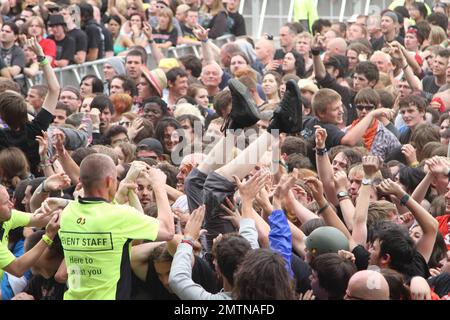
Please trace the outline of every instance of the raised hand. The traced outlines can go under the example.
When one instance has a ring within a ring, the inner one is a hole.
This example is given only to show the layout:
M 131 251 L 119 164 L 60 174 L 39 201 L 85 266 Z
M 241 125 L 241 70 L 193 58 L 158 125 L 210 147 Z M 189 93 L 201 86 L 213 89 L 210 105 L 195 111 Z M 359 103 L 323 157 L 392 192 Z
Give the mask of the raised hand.
M 390 179 L 384 179 L 377 187 L 378 189 L 385 194 L 391 194 L 395 196 L 400 200 L 405 193 L 405 192 L 402 188 L 398 183 L 393 181 Z
M 319 33 L 314 36 L 311 46 L 311 49 L 324 50 L 325 48 L 325 36 L 324 36 Z
M 202 226 L 205 213 L 205 205 L 202 205 L 192 212 L 192 213 L 188 221 L 184 230 L 184 234 L 186 237 L 190 237 L 196 241 L 205 230 L 201 230 L 201 226 Z
M 48 135 L 46 131 L 42 131 L 42 136 L 36 136 L 36 140 L 39 144 L 39 151 L 40 159 L 42 160 L 47 158 L 48 154 Z
M 60 227 L 60 218 L 61 210 L 57 210 L 53 215 L 46 227 L 46 234 L 52 239 L 55 237 Z
M 131 164 L 130 168 L 128 171 L 126 176 L 124 180 L 125 180 L 128 182 L 135 182 L 139 175 L 143 172 L 149 168 L 148 164 L 144 163 L 146 162 L 138 161 L 133 161 Z
M 304 179 L 304 180 L 306 184 L 310 189 L 314 199 L 318 202 L 320 202 L 324 200 L 323 189 L 323 185 L 321 181 L 316 177 L 308 177 Z
M 220 204 L 221 208 L 225 211 L 226 215 L 222 216 L 221 215 L 221 219 L 230 221 L 236 229 L 239 229 L 241 217 L 241 215 L 238 208 L 237 207 L 234 202 L 232 202 L 229 198 L 225 198 L 224 203 L 226 204 Z
M 71 183 L 71 178 L 70 180 L 69 176 L 64 173 L 57 173 L 52 175 L 46 179 L 44 185 L 45 191 L 49 192 L 53 191 L 57 191 L 65 189 L 69 187 Z
M 204 41 L 208 40 L 208 36 L 210 29 L 206 29 L 201 26 L 202 25 L 197 24 L 192 31 L 193 31 L 194 35 L 196 36 L 198 40 L 203 41 Z
M 37 37 L 32 37 L 30 38 L 25 40 L 25 45 L 38 56 L 44 56 L 44 53 L 42 48 L 36 38 Z
M 416 149 L 410 144 L 406 144 L 401 147 L 401 151 L 405 157 L 409 165 L 413 164 L 413 163 L 417 162 L 417 160 Z
M 381 108 L 371 111 L 371 112 L 374 118 L 387 118 L 388 120 L 392 120 L 395 114 L 395 111 L 391 109 L 387 108 Z
M 335 173 L 333 178 L 335 185 L 336 191 L 339 192 L 343 191 L 347 191 L 347 189 L 349 182 L 347 175 L 345 172 L 346 171 L 339 171 Z
M 143 31 L 145 35 L 148 39 L 152 39 L 152 28 L 150 24 L 151 23 L 145 22 L 143 24 Z
M 148 177 L 153 189 L 157 187 L 165 186 L 167 177 L 164 173 L 164 172 L 157 168 L 151 167 L 146 170 L 147 177 Z
M 142 129 L 144 129 L 143 122 L 143 118 L 138 118 L 134 120 L 131 125 L 128 129 L 127 133 L 130 140 L 133 140 Z
M 435 156 L 425 161 L 426 166 L 431 173 L 434 174 L 442 174 L 446 175 L 449 173 L 450 169 L 450 165 L 447 159 L 439 156 Z
M 53 197 L 49 197 L 42 202 L 41 207 L 36 211 L 38 211 L 44 214 L 49 214 L 59 209 L 63 209 L 69 204 L 69 200 L 60 198 Z
M 380 159 L 376 156 L 364 156 L 362 160 L 363 168 L 365 175 L 365 176 L 370 178 L 374 176 L 378 171 L 380 166 Z
M 321 149 L 325 148 L 326 145 L 327 133 L 326 129 L 323 128 L 317 125 L 313 127 L 317 130 L 315 130 L 315 137 L 316 147 L 317 149 Z
M 130 181 L 125 179 L 120 182 L 120 183 L 117 191 L 115 195 L 115 199 L 118 203 L 123 204 L 129 201 L 128 199 L 128 195 L 129 191 L 133 191 L 137 189 L 137 185 L 134 181 Z
M 252 177 L 243 183 L 237 176 L 233 176 L 241 197 L 244 200 L 253 200 L 258 192 L 263 188 L 266 182 L 266 179 L 268 179 L 269 175 L 268 173 L 261 173 L 261 171 L 257 171 Z
M 64 145 L 65 139 L 65 133 L 58 129 L 54 129 L 52 134 L 53 144 L 54 147 L 59 155 L 65 154 L 64 153 L 65 149 Z

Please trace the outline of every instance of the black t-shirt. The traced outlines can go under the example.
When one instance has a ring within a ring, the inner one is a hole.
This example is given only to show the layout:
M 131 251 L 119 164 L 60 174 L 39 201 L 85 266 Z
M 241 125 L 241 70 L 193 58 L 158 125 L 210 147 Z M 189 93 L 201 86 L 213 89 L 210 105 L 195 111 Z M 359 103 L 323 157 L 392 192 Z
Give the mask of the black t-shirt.
M 30 168 L 32 173 L 36 173 L 38 164 L 40 163 L 39 148 L 39 143 L 35 140 L 36 136 L 41 135 L 43 130 L 45 132 L 53 121 L 53 115 L 43 108 L 42 108 L 34 119 L 26 124 L 23 130 L 17 131 L 13 131 L 8 128 L 0 130 L 0 150 L 12 146 L 17 147 L 23 151 L 30 163 Z
M 177 30 L 173 27 L 172 31 L 160 30 L 155 30 L 153 34 L 153 39 L 155 43 L 159 43 L 160 44 L 165 43 L 169 41 L 172 43 L 172 47 L 177 45 L 177 39 L 178 35 Z
M 188 38 L 194 40 L 198 40 L 194 34 L 192 28 L 190 28 L 184 24 L 180 24 L 181 29 L 182 31 L 182 35 L 184 38 Z
M 77 29 L 76 28 L 67 32 L 66 35 L 70 37 L 75 40 L 75 45 L 76 45 L 75 49 L 75 53 L 79 51 L 83 51 L 87 52 L 88 42 L 88 38 L 86 34 L 83 30 Z
M 56 52 L 56 60 L 60 60 L 64 59 L 69 61 L 69 64 L 73 64 L 74 62 L 75 49 L 76 45 L 75 46 L 75 41 L 73 38 L 66 36 L 62 40 L 58 41 L 52 36 L 47 37 L 55 42 L 57 51 Z
M 210 18 L 204 19 L 201 24 L 206 29 L 210 29 L 209 34 L 209 38 L 214 39 L 224 35 L 226 31 L 227 27 L 227 22 L 228 15 L 226 11 L 222 11 Z
M 95 20 L 91 20 L 86 23 L 84 31 L 85 30 L 86 33 L 88 38 L 87 49 L 98 49 L 98 52 L 97 59 L 100 59 L 104 57 L 105 49 L 105 39 L 101 26 L 94 21 Z
M 437 85 L 435 81 L 435 76 L 431 75 L 432 76 L 427 76 L 422 79 L 423 91 L 428 101 L 432 101 L 430 100 L 432 99 L 434 94 L 438 92 L 440 88 L 441 87 Z
M 237 36 L 241 36 L 246 35 L 246 28 L 245 21 L 243 17 L 240 13 L 236 12 L 228 12 L 229 18 L 232 22 L 232 26 L 230 31 L 233 35 Z
M 370 253 L 361 245 L 357 245 L 352 251 L 355 257 L 355 264 L 357 268 L 358 271 L 362 270 L 366 270 L 369 264 Z
M 371 44 L 372 44 L 373 51 L 381 50 L 385 45 L 385 41 L 384 36 L 383 36 L 378 39 L 374 40 Z M 399 42 L 400 44 L 404 45 L 404 38 L 399 35 L 395 38 L 395 41 Z
M 29 281 L 24 291 L 25 292 L 33 296 L 37 300 L 63 300 L 64 293 L 67 289 L 66 284 L 62 284 L 57 282 L 53 277 L 49 279 L 45 279 L 44 277 L 38 275 L 34 275 Z
M 105 52 L 109 52 L 114 51 L 114 45 L 112 35 L 110 31 L 103 25 L 100 25 L 101 29 L 102 29 L 102 33 L 104 37 L 105 43 Z
M 168 292 L 159 279 L 154 268 L 153 263 L 149 263 L 149 264 L 145 283 L 136 278 L 133 282 L 132 299 L 168 300 L 178 300 L 178 298 L 175 294 Z M 203 287 L 207 291 L 211 293 L 218 293 L 221 289 L 215 274 L 206 261 L 195 255 L 195 262 L 192 271 L 192 280 Z

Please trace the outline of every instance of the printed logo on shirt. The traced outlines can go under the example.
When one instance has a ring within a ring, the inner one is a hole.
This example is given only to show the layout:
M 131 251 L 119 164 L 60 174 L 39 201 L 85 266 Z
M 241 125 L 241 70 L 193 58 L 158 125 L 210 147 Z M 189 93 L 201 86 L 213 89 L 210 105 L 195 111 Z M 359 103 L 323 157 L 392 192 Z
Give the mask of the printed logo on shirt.
M 108 232 L 100 232 L 96 233 L 88 232 L 78 232 L 60 231 L 61 242 L 63 246 L 65 251 L 81 251 L 85 252 L 108 251 L 113 250 L 112 233 Z

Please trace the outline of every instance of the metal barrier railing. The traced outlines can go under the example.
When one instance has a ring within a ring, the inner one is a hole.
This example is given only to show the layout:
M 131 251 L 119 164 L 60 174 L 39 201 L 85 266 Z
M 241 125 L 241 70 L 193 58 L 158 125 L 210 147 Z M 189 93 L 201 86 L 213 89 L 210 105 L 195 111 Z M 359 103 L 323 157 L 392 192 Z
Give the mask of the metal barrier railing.
M 103 76 L 103 65 L 109 59 L 107 58 L 88 62 L 86 62 L 80 65 L 71 65 L 61 68 L 54 68 L 55 73 L 61 87 L 69 85 L 77 86 L 78 87 L 83 77 L 88 74 L 93 74 L 102 80 Z M 187 54 L 193 54 L 200 59 L 200 46 L 194 45 L 181 45 L 179 46 L 170 48 L 164 52 L 166 57 L 171 57 L 178 58 Z M 225 35 L 212 41 L 220 47 L 229 42 L 234 40 L 234 35 Z M 41 71 L 33 79 L 25 77 L 29 86 L 45 83 Z M 150 52 L 147 58 L 147 64 L 150 69 L 153 69 L 157 66 Z M 15 76 L 15 79 L 23 79 L 24 75 Z M 126 57 L 120 57 L 124 59 Z

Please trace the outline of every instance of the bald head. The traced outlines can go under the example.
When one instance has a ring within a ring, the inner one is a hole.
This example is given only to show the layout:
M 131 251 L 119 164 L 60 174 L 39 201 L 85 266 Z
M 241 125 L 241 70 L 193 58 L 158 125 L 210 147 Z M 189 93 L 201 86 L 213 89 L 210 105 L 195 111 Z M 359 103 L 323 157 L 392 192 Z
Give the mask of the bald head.
M 269 61 L 273 58 L 275 51 L 275 46 L 274 41 L 265 39 L 261 39 L 256 43 L 255 48 L 256 57 L 264 63 L 266 63 L 269 59 Z
M 347 45 L 346 41 L 342 38 L 339 37 L 339 38 L 330 39 L 330 40 L 327 45 L 327 52 L 328 50 L 330 56 L 338 55 L 342 55 L 345 56 L 346 54 Z
M 345 298 L 349 300 L 355 299 L 362 300 L 389 300 L 389 286 L 385 278 L 378 272 L 370 270 L 364 270 L 356 273 L 350 278 L 347 289 Z
M 80 180 L 82 184 L 83 188 L 85 192 L 89 192 L 95 188 L 101 188 L 104 186 L 104 182 L 107 177 L 110 177 L 117 180 L 117 173 L 115 165 L 113 161 L 109 156 L 100 153 L 96 153 L 88 156 L 81 162 L 80 167 Z

